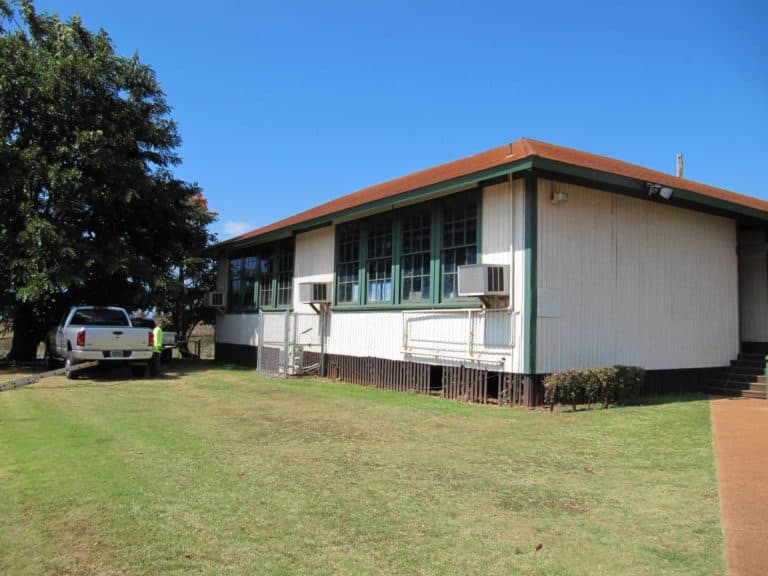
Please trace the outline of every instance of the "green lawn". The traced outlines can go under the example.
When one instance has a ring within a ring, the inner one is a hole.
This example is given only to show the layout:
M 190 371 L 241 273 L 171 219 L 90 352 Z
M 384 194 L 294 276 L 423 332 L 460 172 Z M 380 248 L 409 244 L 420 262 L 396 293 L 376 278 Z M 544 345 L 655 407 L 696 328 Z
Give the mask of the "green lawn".
M 161 380 L 122 380 L 112 376 L 74 382 L 53 378 L 20 390 L 0 393 L 0 574 L 591 574 L 724 574 L 724 566 L 708 402 L 703 400 L 575 413 L 481 407 L 333 382 L 265 380 L 246 370 L 208 368 L 180 370 L 179 364 Z

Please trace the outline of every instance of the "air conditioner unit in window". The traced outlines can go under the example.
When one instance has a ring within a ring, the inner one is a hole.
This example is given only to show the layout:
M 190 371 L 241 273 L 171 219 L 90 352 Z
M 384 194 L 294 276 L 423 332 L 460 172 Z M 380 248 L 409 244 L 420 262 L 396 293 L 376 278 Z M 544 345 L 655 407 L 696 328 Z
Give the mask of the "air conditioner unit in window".
M 221 292 L 213 291 L 215 292 L 207 292 L 205 295 L 205 307 L 224 308 L 226 304 L 226 297 L 225 293 Z
M 313 304 L 330 303 L 331 299 L 331 283 L 299 283 L 299 292 L 300 300 L 302 303 Z
M 501 299 L 508 299 L 510 292 L 510 269 L 509 265 L 473 264 L 458 267 L 458 290 L 459 296 L 468 297 L 479 297 L 484 304 L 495 303 Z

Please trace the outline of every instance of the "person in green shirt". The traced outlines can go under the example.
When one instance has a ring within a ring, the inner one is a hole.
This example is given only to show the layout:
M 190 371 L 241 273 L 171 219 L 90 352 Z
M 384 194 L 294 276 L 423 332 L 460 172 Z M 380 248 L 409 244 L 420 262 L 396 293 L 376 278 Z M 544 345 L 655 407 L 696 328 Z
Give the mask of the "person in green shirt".
M 160 363 L 163 346 L 163 332 L 159 325 L 155 324 L 153 331 L 153 352 L 150 364 L 150 374 L 153 378 L 160 374 Z

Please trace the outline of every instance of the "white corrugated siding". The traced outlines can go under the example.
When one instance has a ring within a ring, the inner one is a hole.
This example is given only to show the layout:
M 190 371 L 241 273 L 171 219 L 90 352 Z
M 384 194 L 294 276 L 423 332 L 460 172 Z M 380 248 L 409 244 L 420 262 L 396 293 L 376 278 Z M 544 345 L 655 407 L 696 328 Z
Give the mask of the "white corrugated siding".
M 516 373 L 523 373 L 524 343 L 523 309 L 525 297 L 525 255 L 524 238 L 525 182 L 522 178 L 513 181 L 512 191 L 513 211 L 513 267 L 512 274 L 513 294 L 512 299 L 514 311 L 512 334 L 514 345 L 512 353 L 512 361 L 508 371 Z
M 335 230 L 333 226 L 328 226 L 319 229 L 297 234 L 295 241 L 293 306 L 295 311 L 302 313 L 313 312 L 311 306 L 301 303 L 299 297 L 299 284 L 306 282 L 333 282 L 335 243 Z
M 740 234 L 739 242 L 744 247 L 739 257 L 739 276 L 740 322 L 741 340 L 747 342 L 768 342 L 768 265 L 766 253 L 762 250 L 750 251 L 749 245 L 766 243 L 765 231 L 745 231 Z
M 327 344 L 327 352 L 334 354 L 357 356 L 372 356 L 391 359 L 402 359 L 401 347 L 402 335 L 402 321 L 400 312 L 374 311 L 364 312 L 332 313 L 330 317 L 330 321 Z
M 521 338 L 522 319 L 519 313 L 523 302 L 522 282 L 523 276 L 523 210 L 524 180 L 516 180 L 502 183 L 484 188 L 482 210 L 482 262 L 488 264 L 505 264 L 510 266 L 510 277 L 511 289 L 510 302 L 511 312 L 506 315 L 495 314 L 487 317 L 484 323 L 485 341 L 490 345 L 500 342 L 506 342 L 507 354 L 506 371 L 522 371 Z
M 215 330 L 215 336 L 216 342 L 232 344 L 237 344 L 254 346 L 258 346 L 258 332 L 259 314 L 252 313 L 250 314 L 220 314 L 217 318 Z
M 738 352 L 738 282 L 736 252 L 736 224 L 732 220 L 588 188 L 540 179 L 538 205 L 538 273 L 537 372 L 621 363 L 656 369 L 707 367 L 727 364 Z M 553 185 L 556 191 L 568 193 L 568 201 L 554 206 L 550 200 Z
M 493 370 L 509 370 L 511 365 L 510 352 L 510 312 L 505 310 L 490 311 L 422 310 L 423 311 L 391 312 L 384 311 L 336 313 L 331 314 L 327 352 L 334 354 L 374 357 L 432 363 L 460 364 Z

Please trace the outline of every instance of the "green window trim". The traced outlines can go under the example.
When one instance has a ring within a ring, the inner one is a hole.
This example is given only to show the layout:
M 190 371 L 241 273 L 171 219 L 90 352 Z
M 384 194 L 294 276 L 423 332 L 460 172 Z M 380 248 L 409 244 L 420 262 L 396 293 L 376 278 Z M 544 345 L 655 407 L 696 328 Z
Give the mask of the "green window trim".
M 394 304 L 394 285 L 393 287 L 394 267 L 394 230 L 393 225 L 394 219 L 390 213 L 369 220 L 363 230 L 364 240 L 364 253 L 361 259 L 364 264 L 363 284 L 366 289 L 362 295 L 364 304 Z
M 445 296 L 443 289 L 446 274 L 454 277 L 457 266 L 481 261 L 482 188 L 477 188 L 444 198 L 433 200 L 370 217 L 336 225 L 333 310 L 415 309 L 479 307 L 479 299 Z M 445 215 L 450 215 L 451 233 L 446 241 Z M 450 259 L 450 266 L 446 268 L 446 259 Z M 413 293 L 420 293 L 421 297 L 412 297 Z M 383 260 L 386 271 L 379 266 Z
M 458 266 L 466 264 L 477 264 L 481 258 L 479 233 L 480 203 L 475 197 L 466 197 L 444 201 L 441 213 L 442 219 L 439 239 L 442 243 L 440 247 L 440 257 L 439 296 L 441 301 L 454 301 L 460 299 L 458 295 Z
M 335 299 L 339 305 L 354 305 L 359 303 L 360 295 L 360 288 L 362 284 L 360 267 L 362 236 L 359 223 L 354 222 L 337 227 L 336 234 L 336 282 Z
M 246 251 L 230 254 L 229 267 L 227 313 L 256 313 L 260 310 L 283 310 L 292 308 L 295 247 L 294 240 L 290 239 L 256 247 Z

